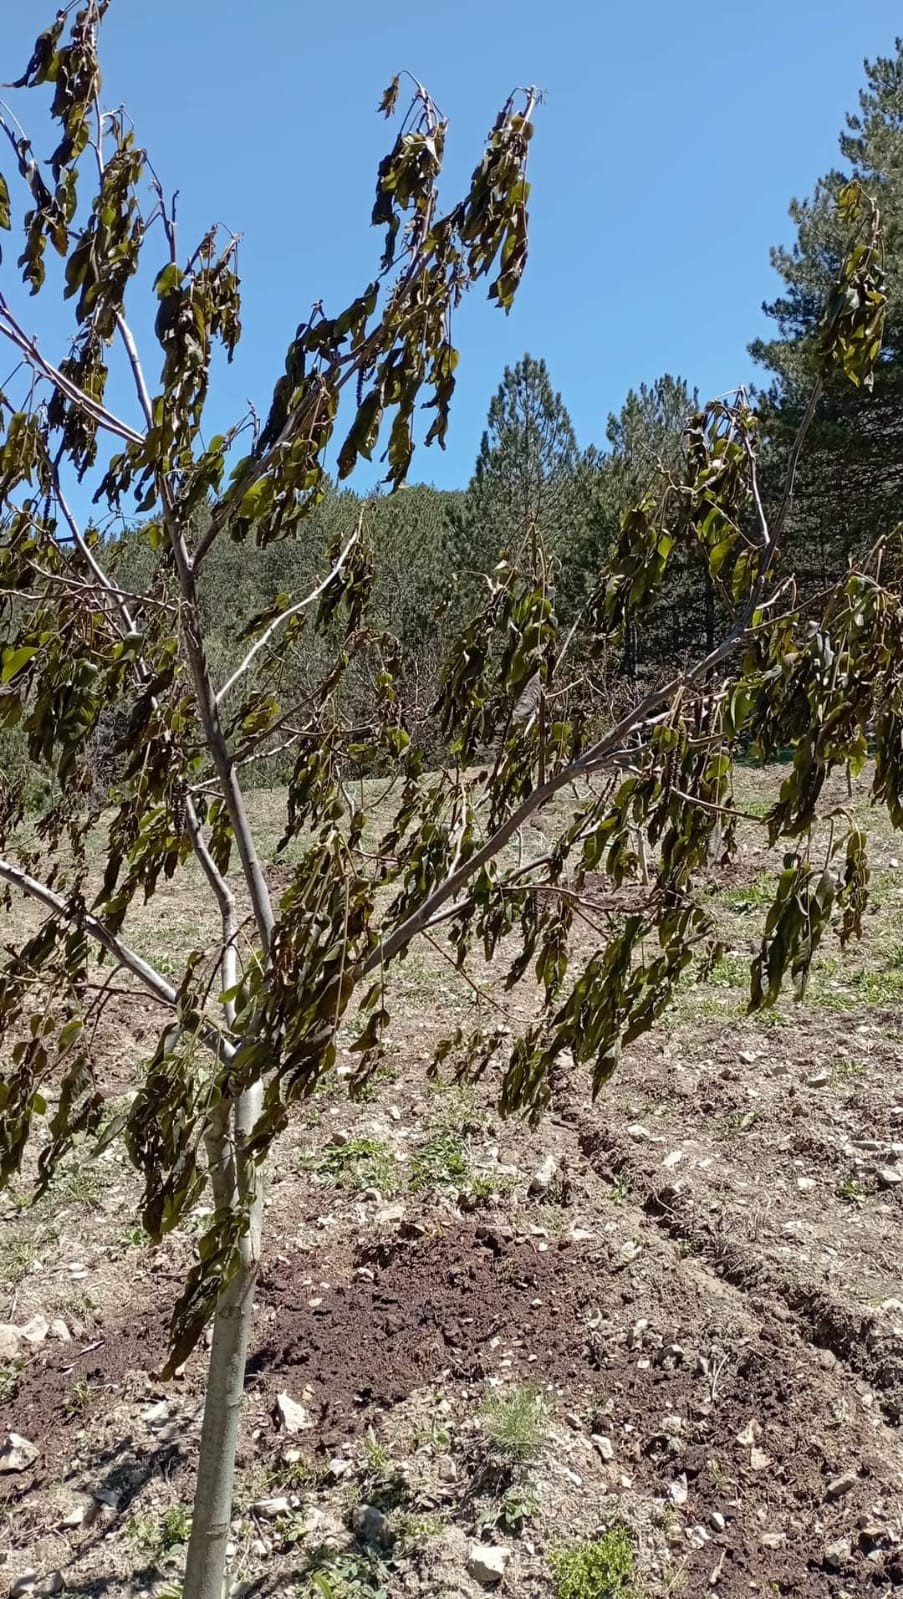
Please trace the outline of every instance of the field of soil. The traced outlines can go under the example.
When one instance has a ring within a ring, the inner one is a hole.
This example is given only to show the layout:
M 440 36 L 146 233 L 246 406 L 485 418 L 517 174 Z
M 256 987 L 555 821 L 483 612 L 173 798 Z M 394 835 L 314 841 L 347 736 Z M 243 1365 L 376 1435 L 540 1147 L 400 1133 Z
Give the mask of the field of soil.
M 366 1103 L 348 1101 L 346 1057 L 278 1143 L 269 1180 L 264 1266 L 256 1310 L 230 1555 L 231 1593 L 345 1599 L 472 1599 L 491 1590 L 516 1599 L 554 1599 L 557 1555 L 613 1529 L 627 1533 L 634 1573 L 584 1599 L 782 1596 L 855 1599 L 903 1589 L 903 866 L 903 843 L 867 805 L 865 778 L 851 802 L 869 825 L 873 899 L 863 941 L 850 950 L 827 938 L 803 1001 L 747 1017 L 744 990 L 779 860 L 751 821 L 741 827 L 738 853 L 703 888 L 724 927 L 727 954 L 708 981 L 687 984 L 666 1020 L 627 1052 L 617 1075 L 593 1104 L 581 1070 L 564 1067 L 546 1120 L 535 1130 L 497 1116 L 491 1077 L 474 1089 L 430 1082 L 426 1069 L 440 1035 L 508 1002 L 490 973 L 477 992 L 456 978 L 438 946 L 417 948 L 398 970 L 389 1065 Z M 44 1199 L 28 1209 L 23 1188 L 0 1196 L 0 1432 L 34 1444 L 26 1465 L 0 1471 L 0 1586 L 85 1599 L 179 1592 L 202 1396 L 203 1350 L 171 1384 L 159 1380 L 170 1310 L 192 1250 L 193 1223 L 153 1251 L 136 1226 L 134 1175 L 115 1146 L 96 1159 L 83 1150 Z M 95 1044 L 112 1098 L 133 1091 L 161 1014 L 133 999 L 107 1012 Z M 191 879 L 160 891 L 131 941 L 171 967 L 199 938 Z M 780 774 L 746 772 L 741 802 L 761 813 Z M 277 796 L 252 797 L 269 839 L 278 837 Z

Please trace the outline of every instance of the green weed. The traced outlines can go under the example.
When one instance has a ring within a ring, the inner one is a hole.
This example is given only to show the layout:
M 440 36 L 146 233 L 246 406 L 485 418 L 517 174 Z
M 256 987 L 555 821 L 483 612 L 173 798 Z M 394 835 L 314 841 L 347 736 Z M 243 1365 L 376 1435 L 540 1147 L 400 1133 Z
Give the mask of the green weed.
M 396 1167 L 390 1148 L 378 1139 L 359 1136 L 339 1145 L 329 1147 L 317 1161 L 318 1168 L 328 1173 L 340 1186 L 357 1189 L 375 1187 L 385 1194 L 393 1193 L 397 1185 Z
M 547 1434 L 547 1415 L 545 1402 L 542 1396 L 535 1388 L 524 1386 L 515 1388 L 504 1394 L 493 1395 L 484 1405 L 482 1413 L 483 1426 L 491 1451 L 499 1460 L 512 1464 L 525 1464 L 534 1460 L 542 1450 Z
M 640 1599 L 639 1592 L 634 1585 L 635 1561 L 632 1539 L 628 1527 L 616 1522 L 600 1539 L 584 1541 L 570 1549 L 553 1553 L 551 1561 L 556 1583 L 556 1599 Z
M 439 1131 L 415 1150 L 411 1160 L 410 1188 L 416 1193 L 432 1188 L 447 1186 L 462 1186 L 470 1177 L 470 1160 L 467 1142 L 461 1134 L 453 1130 Z

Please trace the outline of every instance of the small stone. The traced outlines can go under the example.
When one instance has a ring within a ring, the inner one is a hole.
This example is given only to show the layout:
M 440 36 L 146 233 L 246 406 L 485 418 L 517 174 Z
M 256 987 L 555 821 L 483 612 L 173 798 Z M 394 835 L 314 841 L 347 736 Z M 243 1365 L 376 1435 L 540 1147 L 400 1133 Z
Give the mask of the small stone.
M 684 1152 L 681 1148 L 676 1148 L 663 1157 L 662 1164 L 665 1169 L 672 1170 L 684 1159 Z
M 828 1484 L 825 1496 L 827 1501 L 833 1501 L 843 1497 L 856 1487 L 859 1475 L 853 1470 L 848 1470 L 831 1480 Z
M 710 1525 L 716 1532 L 720 1533 L 724 1532 L 726 1525 L 726 1521 L 724 1515 L 720 1512 L 716 1510 L 711 1512 L 709 1518 Z
M 450 1456 L 445 1456 L 440 1458 L 438 1465 L 438 1476 L 440 1481 L 446 1483 L 453 1483 L 457 1481 L 458 1477 L 458 1470 L 455 1460 Z
M 62 1343 L 69 1343 L 71 1340 L 71 1332 L 66 1322 L 61 1318 L 56 1318 L 50 1321 L 48 1333 L 49 1338 Z
M 816 1180 L 810 1177 L 801 1177 L 797 1179 L 797 1187 L 800 1192 L 810 1192 L 816 1188 Z
M 633 1142 L 639 1142 L 662 1143 L 664 1140 L 662 1135 L 655 1134 L 651 1132 L 643 1125 L 639 1123 L 632 1123 L 627 1128 L 627 1135 Z
M 830 1072 L 821 1068 L 820 1070 L 810 1074 L 807 1080 L 808 1086 L 812 1088 L 819 1088 L 827 1086 L 830 1082 Z
M 391 1535 L 386 1517 L 377 1507 L 366 1503 L 363 1503 L 355 1507 L 352 1517 L 352 1528 L 357 1538 L 365 1543 L 387 1546 L 391 1543 Z
M 362 1190 L 360 1197 L 362 1202 L 381 1204 L 383 1201 L 383 1195 L 380 1189 L 375 1186 L 368 1186 Z
M 603 1461 L 607 1462 L 611 1462 L 614 1458 L 615 1453 L 614 1446 L 610 1437 L 604 1435 L 594 1434 L 590 1438 L 593 1446 Z
M 19 1599 L 26 1595 L 32 1596 L 36 1599 L 40 1596 L 50 1596 L 58 1594 L 64 1590 L 64 1580 L 60 1571 L 54 1571 L 39 1580 L 33 1571 L 25 1571 L 9 1588 L 10 1599 Z
M 59 1525 L 63 1528 L 71 1529 L 89 1526 L 96 1518 L 98 1507 L 96 1500 L 90 1494 L 73 1494 L 67 1506 L 61 1516 Z
M 553 1154 L 549 1153 L 544 1158 L 536 1169 L 530 1180 L 528 1192 L 534 1197 L 546 1193 L 553 1184 L 558 1173 L 559 1162 Z
M 480 1544 L 473 1544 L 470 1549 L 467 1565 L 467 1574 L 482 1586 L 490 1587 L 500 1582 L 504 1575 L 511 1556 L 511 1548 L 501 1545 L 497 1546 Z
M 14 1432 L 10 1432 L 6 1437 L 0 1450 L 0 1473 L 13 1473 L 27 1470 L 38 1459 L 40 1451 L 36 1445 L 26 1438 Z
M 752 1470 L 757 1471 L 765 1470 L 772 1462 L 772 1458 L 764 1451 L 756 1447 L 752 1447 L 750 1454 L 750 1465 Z
M 849 1536 L 843 1536 L 825 1547 L 823 1555 L 824 1564 L 832 1569 L 838 1569 L 844 1566 L 851 1558 L 851 1540 Z
M 390 1225 L 401 1221 L 405 1213 L 405 1207 L 403 1203 L 397 1203 L 386 1207 L 376 1212 L 375 1220 L 378 1225 Z
M 335 1482 L 348 1475 L 352 1469 L 352 1463 L 348 1458 L 336 1456 L 331 1459 L 328 1463 L 328 1473 Z
M 42 1314 L 38 1313 L 33 1316 L 19 1329 L 22 1339 L 31 1344 L 40 1344 L 47 1338 L 50 1325 L 48 1321 Z
M 277 1395 L 276 1404 L 280 1425 L 286 1433 L 293 1434 L 311 1428 L 312 1422 L 308 1411 L 305 1406 L 294 1400 L 286 1392 L 282 1392 Z
M 883 1167 L 876 1170 L 876 1174 L 879 1185 L 885 1188 L 893 1188 L 903 1183 L 903 1165 Z
M 276 1496 L 256 1501 L 251 1507 L 252 1513 L 266 1519 L 277 1519 L 279 1516 L 289 1514 L 292 1508 L 290 1499 L 286 1496 Z
M 757 1420 L 753 1417 L 747 1425 L 745 1429 L 736 1435 L 736 1441 L 743 1446 L 752 1446 L 756 1441 L 761 1432 L 761 1426 Z
M 142 1420 L 150 1427 L 160 1427 L 170 1416 L 170 1407 L 168 1401 L 162 1400 L 150 1406 L 142 1413 Z
M 762 1546 L 767 1549 L 778 1549 L 783 1547 L 786 1543 L 786 1533 L 779 1531 L 766 1532 L 761 1535 L 760 1542 Z
M 688 1488 L 686 1475 L 682 1474 L 668 1484 L 668 1496 L 672 1503 L 679 1507 L 687 1504 L 688 1494 Z

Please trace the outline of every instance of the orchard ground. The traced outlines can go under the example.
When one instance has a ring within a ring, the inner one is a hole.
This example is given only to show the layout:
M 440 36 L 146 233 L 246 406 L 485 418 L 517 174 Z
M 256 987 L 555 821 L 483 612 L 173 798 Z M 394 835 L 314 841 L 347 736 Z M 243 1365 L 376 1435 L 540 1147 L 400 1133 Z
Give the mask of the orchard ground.
M 467 1090 L 427 1079 L 436 1039 L 457 1026 L 522 1014 L 530 994 L 502 992 L 502 960 L 472 988 L 455 975 L 440 944 L 420 943 L 396 972 L 389 1058 L 367 1101 L 349 1102 L 350 1055 L 297 1112 L 273 1156 L 230 1550 L 232 1592 L 365 1599 L 378 1595 L 471 1599 L 485 1591 L 473 1545 L 500 1545 L 501 1594 L 541 1599 L 557 1594 L 555 1555 L 614 1530 L 633 1547 L 633 1575 L 597 1589 L 607 1599 L 691 1595 L 856 1599 L 903 1586 L 903 1303 L 899 1243 L 903 1206 L 903 842 L 867 803 L 868 771 L 849 800 L 841 777 L 828 798 L 860 815 L 869 830 L 873 897 L 863 942 L 845 950 L 827 938 L 804 999 L 751 1019 L 744 1013 L 748 971 L 781 860 L 752 822 L 740 824 L 738 854 L 700 887 L 723 926 L 727 953 L 709 980 L 687 983 L 666 1019 L 634 1047 L 593 1105 L 584 1072 L 566 1063 L 555 1080 L 552 1107 L 538 1130 L 497 1117 L 492 1077 Z M 8 1334 L 0 1379 L 0 1427 L 38 1445 L 30 1467 L 0 1474 L 0 1578 L 93 1599 L 177 1591 L 188 1528 L 203 1379 L 202 1351 L 171 1384 L 159 1382 L 167 1319 L 192 1251 L 191 1227 L 151 1250 L 135 1225 L 135 1176 L 115 1145 L 96 1160 L 81 1150 L 44 1200 L 24 1208 L 25 1185 L 0 1197 L 0 1320 L 30 1335 Z M 189 869 L 129 922 L 129 941 L 166 971 L 180 973 L 182 954 L 215 936 L 197 917 L 204 899 Z M 139 995 L 109 1004 L 94 1039 L 102 1086 L 113 1101 L 133 1091 L 163 1013 Z M 761 814 L 775 794 L 781 769 L 742 771 L 737 805 Z M 259 790 L 251 801 L 274 860 L 283 796 Z M 273 884 L 287 880 L 290 861 L 271 866 Z

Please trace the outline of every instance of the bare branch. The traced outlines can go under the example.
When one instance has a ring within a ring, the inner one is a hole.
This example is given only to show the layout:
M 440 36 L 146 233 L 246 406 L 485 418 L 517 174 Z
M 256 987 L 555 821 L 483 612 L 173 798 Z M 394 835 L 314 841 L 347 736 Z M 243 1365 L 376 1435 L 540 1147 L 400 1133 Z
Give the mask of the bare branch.
M 94 420 L 100 427 L 129 443 L 141 445 L 145 438 L 88 395 L 42 355 L 35 341 L 29 338 L 11 313 L 5 297 L 0 292 L 0 333 L 18 348 L 31 368 L 49 380 L 66 398 Z
M 364 513 L 362 509 L 355 531 L 343 549 L 332 571 L 306 596 L 292 605 L 274 619 L 252 646 L 245 657 L 216 695 L 217 706 L 221 705 L 227 695 L 280 628 L 294 616 L 317 600 L 340 573 L 352 550 L 360 538 Z

